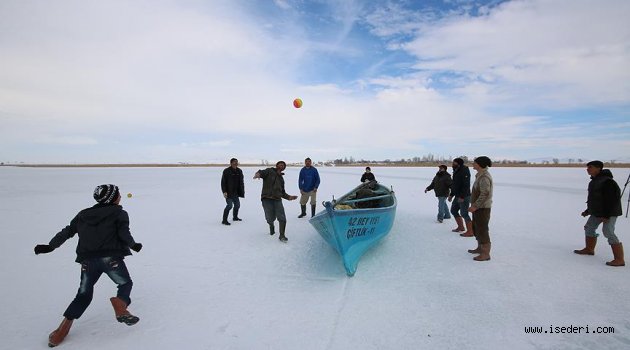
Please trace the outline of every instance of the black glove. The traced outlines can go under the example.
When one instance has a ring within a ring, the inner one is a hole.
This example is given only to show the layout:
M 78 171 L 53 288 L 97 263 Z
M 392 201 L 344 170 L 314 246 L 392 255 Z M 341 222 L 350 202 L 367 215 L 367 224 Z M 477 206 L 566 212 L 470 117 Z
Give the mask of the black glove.
M 142 249 L 143 245 L 140 243 L 136 243 L 130 247 L 133 251 L 138 252 Z
M 45 245 L 39 244 L 35 246 L 34 251 L 36 255 L 39 254 L 52 252 L 55 249 L 50 246 L 51 245 Z

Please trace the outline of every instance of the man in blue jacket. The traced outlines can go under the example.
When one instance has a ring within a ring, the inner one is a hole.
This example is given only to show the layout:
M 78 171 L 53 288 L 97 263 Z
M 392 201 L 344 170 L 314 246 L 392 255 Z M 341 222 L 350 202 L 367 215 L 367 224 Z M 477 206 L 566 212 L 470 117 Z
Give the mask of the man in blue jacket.
M 317 169 L 312 166 L 312 162 L 310 158 L 305 158 L 305 166 L 301 170 L 299 175 L 298 184 L 301 195 L 300 201 L 301 209 L 301 213 L 298 218 L 306 217 L 306 205 L 310 197 L 311 211 L 311 217 L 315 216 L 316 206 L 316 193 L 320 183 L 320 178 Z

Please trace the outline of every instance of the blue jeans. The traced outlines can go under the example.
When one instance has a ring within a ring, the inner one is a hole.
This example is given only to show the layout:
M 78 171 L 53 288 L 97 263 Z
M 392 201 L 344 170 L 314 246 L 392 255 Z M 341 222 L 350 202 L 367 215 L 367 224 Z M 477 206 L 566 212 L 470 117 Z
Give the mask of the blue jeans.
M 463 217 L 466 223 L 471 221 L 468 211 L 470 205 L 470 201 L 471 197 L 467 195 L 462 202 L 459 202 L 459 197 L 454 197 L 452 203 L 450 212 L 455 218 L 459 217 Z
M 233 218 L 238 218 L 238 214 L 240 206 L 240 201 L 238 196 L 236 197 L 230 197 L 226 198 L 226 206 L 224 210 L 224 215 L 227 219 L 227 214 L 233 207 L 234 209 L 233 214 Z
M 607 239 L 609 244 L 615 244 L 620 243 L 619 239 L 614 232 L 617 217 L 613 217 L 615 216 L 609 218 L 608 222 L 604 223 L 603 224 L 602 232 Z M 592 215 L 590 215 L 584 227 L 585 231 L 585 235 L 589 237 L 598 237 L 596 230 L 602 221 L 602 220 Z
M 118 285 L 117 297 L 124 301 L 128 305 L 131 303 L 130 294 L 133 284 L 126 266 L 122 257 L 103 257 L 84 260 L 81 264 L 81 277 L 80 286 L 74 299 L 70 304 L 64 313 L 64 317 L 71 320 L 80 318 L 92 301 L 93 293 L 95 284 L 103 273 L 107 274 L 110 279 Z
M 438 199 L 438 212 L 437 219 L 440 220 L 446 219 L 450 219 L 450 215 L 447 203 L 447 197 L 437 197 Z

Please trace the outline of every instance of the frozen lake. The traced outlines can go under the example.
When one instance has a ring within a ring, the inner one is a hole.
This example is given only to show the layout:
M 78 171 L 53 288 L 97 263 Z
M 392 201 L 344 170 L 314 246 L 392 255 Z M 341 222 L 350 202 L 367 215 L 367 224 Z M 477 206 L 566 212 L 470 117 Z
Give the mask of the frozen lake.
M 595 256 L 577 256 L 572 250 L 584 247 L 583 219 L 579 214 L 584 210 L 589 179 L 584 168 L 490 168 L 495 184 L 490 233 L 492 241 L 492 261 L 475 263 L 465 250 L 475 247 L 475 241 L 451 232 L 454 220 L 436 223 L 437 201 L 432 192 L 423 193 L 438 168 L 372 168 L 379 182 L 394 187 L 399 205 L 392 233 L 361 259 L 355 277 L 347 278 L 340 259 L 305 219 L 298 219 L 299 203 L 286 201 L 288 245 L 278 242 L 277 235 L 270 238 L 260 202 L 261 181 L 251 179 L 257 168 L 244 168 L 246 198 L 241 200 L 241 221 L 228 227 L 220 224 L 224 201 L 220 188 L 221 168 L 26 168 L 0 167 L 0 258 L 2 263 L 0 296 L 2 349 L 47 349 L 47 336 L 62 320 L 62 314 L 78 289 L 80 268 L 74 261 L 77 236 L 50 254 L 34 256 L 34 244 L 46 243 L 81 210 L 94 204 L 91 193 L 97 184 L 114 183 L 133 198 L 123 197 L 121 204 L 130 214 L 132 234 L 145 248 L 126 260 L 134 282 L 130 310 L 142 319 L 133 328 L 116 323 L 108 298 L 115 295 L 115 285 L 105 276 L 97 283 L 94 300 L 82 318 L 75 322 L 61 349 L 77 349 L 401 349 L 630 349 L 630 266 L 615 268 L 604 265 L 613 255 L 604 238 L 600 238 Z M 321 179 L 318 202 L 340 196 L 358 184 L 363 168 L 336 168 L 319 168 Z M 570 326 L 589 327 L 589 333 L 526 334 L 525 326 L 551 331 Z M 298 168 L 288 168 L 285 177 L 288 194 L 299 194 L 297 187 Z M 622 242 L 627 241 L 630 220 L 619 217 L 616 232 Z M 630 169 L 611 169 L 622 188 Z M 628 192 L 622 200 L 625 215 Z

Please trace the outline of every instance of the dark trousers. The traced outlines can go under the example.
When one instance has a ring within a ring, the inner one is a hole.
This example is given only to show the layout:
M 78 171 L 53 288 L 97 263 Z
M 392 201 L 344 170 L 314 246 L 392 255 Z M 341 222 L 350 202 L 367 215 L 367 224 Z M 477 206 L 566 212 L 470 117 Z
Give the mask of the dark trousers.
M 110 279 L 118 285 L 117 297 L 124 301 L 128 305 L 131 303 L 130 294 L 133 284 L 123 258 L 105 257 L 88 259 L 84 260 L 81 264 L 81 277 L 80 286 L 74 299 L 70 304 L 64 313 L 64 317 L 71 320 L 80 318 L 92 301 L 93 293 L 95 284 L 103 273 L 107 274 Z
M 266 220 L 269 225 L 273 225 L 273 224 L 276 219 L 280 222 L 286 222 L 286 217 L 283 205 L 282 200 L 278 200 L 270 199 L 264 198 L 266 199 L 262 199 L 262 204 L 264 211 Z
M 475 237 L 477 241 L 481 244 L 491 243 L 489 235 L 489 223 L 491 211 L 491 208 L 478 208 L 473 214 L 473 232 Z

